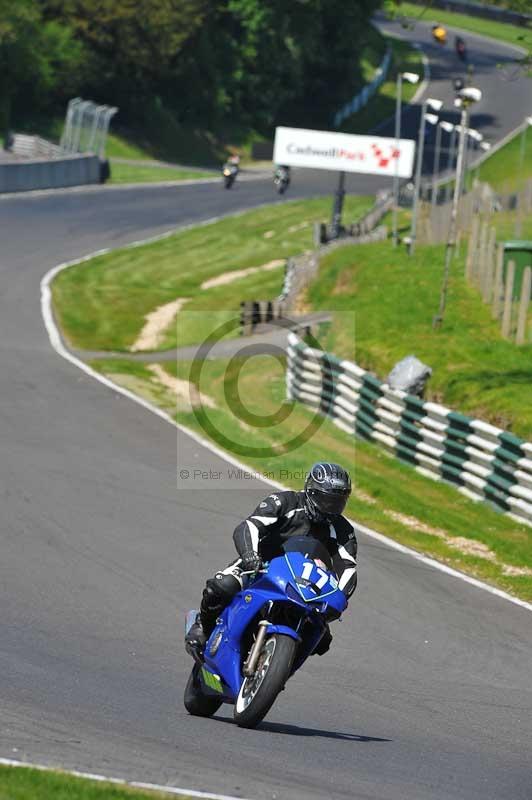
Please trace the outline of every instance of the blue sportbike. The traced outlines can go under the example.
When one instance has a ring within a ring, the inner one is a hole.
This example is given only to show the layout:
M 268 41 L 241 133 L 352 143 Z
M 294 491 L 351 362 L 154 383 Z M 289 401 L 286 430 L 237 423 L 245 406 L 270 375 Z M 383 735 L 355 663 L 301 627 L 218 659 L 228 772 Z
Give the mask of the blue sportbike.
M 253 728 L 264 718 L 287 681 L 314 651 L 325 632 L 327 621 L 338 619 L 347 606 L 347 597 L 338 587 L 338 580 L 333 571 L 331 557 L 324 545 L 311 537 L 302 536 L 289 538 L 283 547 L 283 554 L 273 559 L 261 570 L 250 577 L 249 582 L 222 613 L 205 646 L 203 653 L 192 652 L 195 662 L 185 690 L 184 704 L 190 714 L 207 717 L 213 715 L 224 702 L 234 705 L 234 720 L 240 727 Z M 193 624 L 197 612 L 192 610 L 187 616 L 186 630 Z

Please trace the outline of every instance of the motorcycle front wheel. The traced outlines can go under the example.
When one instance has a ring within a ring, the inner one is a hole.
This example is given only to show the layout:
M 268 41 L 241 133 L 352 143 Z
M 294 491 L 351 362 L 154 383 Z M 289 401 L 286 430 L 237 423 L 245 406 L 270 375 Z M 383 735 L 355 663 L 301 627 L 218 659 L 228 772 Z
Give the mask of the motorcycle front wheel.
M 246 728 L 254 728 L 267 714 L 290 675 L 297 645 L 296 641 L 289 636 L 279 634 L 275 634 L 265 640 L 254 675 L 244 679 L 235 704 L 234 719 L 238 726 Z

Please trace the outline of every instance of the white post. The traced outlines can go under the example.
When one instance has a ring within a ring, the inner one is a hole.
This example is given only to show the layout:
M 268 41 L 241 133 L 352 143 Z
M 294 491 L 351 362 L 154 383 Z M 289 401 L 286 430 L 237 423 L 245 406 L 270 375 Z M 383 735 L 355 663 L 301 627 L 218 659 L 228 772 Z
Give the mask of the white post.
M 451 216 L 445 258 L 444 276 L 442 284 L 438 314 L 434 319 L 433 326 L 438 328 L 442 323 L 446 305 L 450 269 L 456 238 L 458 210 L 458 206 L 462 190 L 463 168 L 465 145 L 467 133 L 468 108 L 467 104 L 463 104 L 461 114 L 460 133 L 453 202 L 451 210 Z
M 435 147 L 433 171 L 433 176 L 431 196 L 431 205 L 433 210 L 436 203 L 437 189 L 436 184 L 436 180 L 438 176 L 440 163 L 440 157 L 441 141 L 442 131 L 441 124 L 438 123 L 436 133 Z
M 531 297 L 532 285 L 532 268 L 528 265 L 523 272 L 520 301 L 518 314 L 518 318 L 516 340 L 516 344 L 520 345 L 525 343 L 527 336 L 527 313 Z
M 509 339 L 511 332 L 512 311 L 513 303 L 513 295 L 515 272 L 515 261 L 509 261 L 507 265 L 507 270 L 506 274 L 505 287 L 504 306 L 502 324 L 502 336 Z
M 397 248 L 398 242 L 398 215 L 399 193 L 398 158 L 395 158 L 395 168 L 393 182 L 393 199 L 392 222 L 392 236 L 393 246 Z M 402 74 L 399 72 L 397 76 L 396 93 L 395 131 L 395 149 L 399 149 L 399 143 L 401 131 L 401 112 L 402 90 Z

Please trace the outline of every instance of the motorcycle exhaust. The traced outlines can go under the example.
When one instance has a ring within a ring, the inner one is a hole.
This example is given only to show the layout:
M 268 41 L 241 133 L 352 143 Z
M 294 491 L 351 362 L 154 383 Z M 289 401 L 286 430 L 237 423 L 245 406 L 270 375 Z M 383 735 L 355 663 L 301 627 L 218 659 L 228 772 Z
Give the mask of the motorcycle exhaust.
M 259 622 L 259 630 L 257 636 L 246 661 L 243 667 L 243 673 L 245 677 L 252 677 L 255 673 L 258 660 L 266 635 L 268 625 L 270 624 L 268 620 L 263 620 Z

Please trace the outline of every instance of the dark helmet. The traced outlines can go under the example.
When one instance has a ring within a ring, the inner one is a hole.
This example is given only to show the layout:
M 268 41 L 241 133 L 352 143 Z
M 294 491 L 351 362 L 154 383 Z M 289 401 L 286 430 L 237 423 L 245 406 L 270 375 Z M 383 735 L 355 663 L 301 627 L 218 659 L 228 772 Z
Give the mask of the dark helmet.
M 317 522 L 342 514 L 351 492 L 351 481 L 348 472 L 338 465 L 324 462 L 318 462 L 312 466 L 306 479 L 304 487 L 305 503 L 305 511 L 308 518 Z

